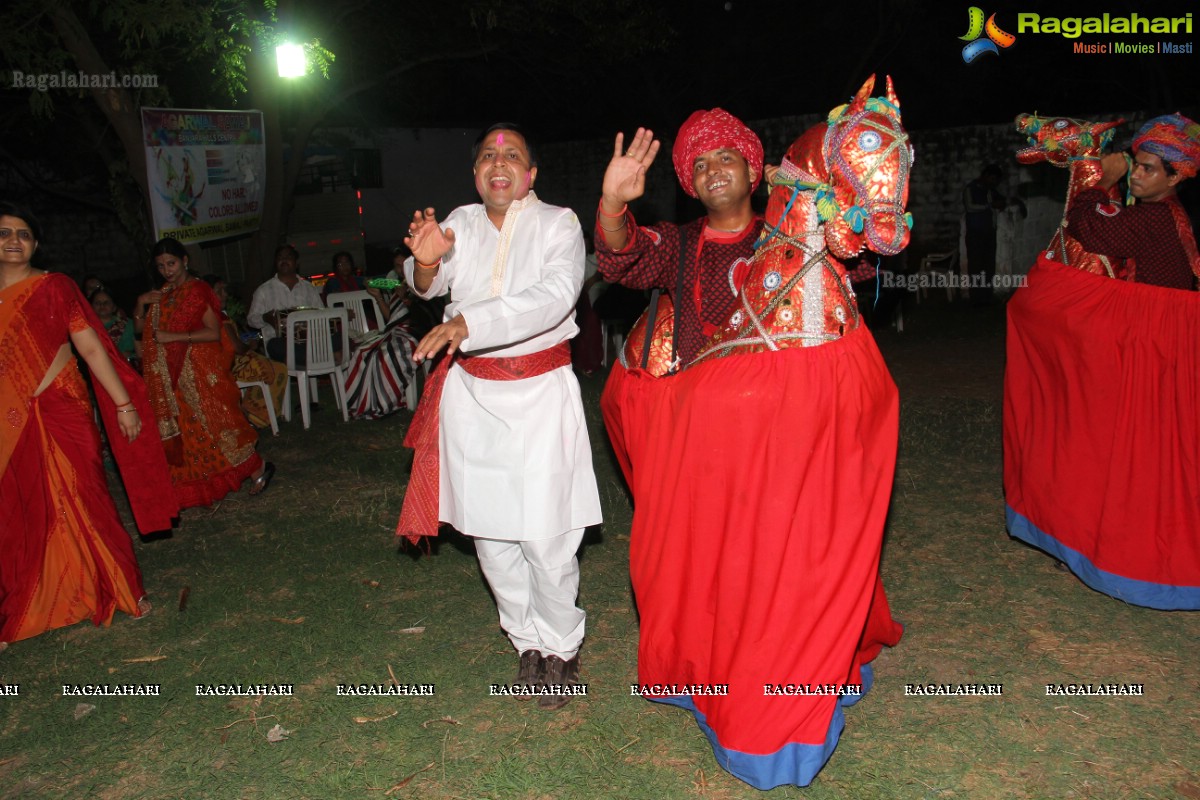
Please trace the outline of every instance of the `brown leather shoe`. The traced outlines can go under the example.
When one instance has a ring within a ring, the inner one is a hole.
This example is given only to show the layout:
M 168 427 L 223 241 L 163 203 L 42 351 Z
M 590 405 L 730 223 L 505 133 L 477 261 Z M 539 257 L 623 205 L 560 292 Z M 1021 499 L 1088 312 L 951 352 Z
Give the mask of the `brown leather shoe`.
M 542 686 L 545 660 L 539 651 L 533 650 L 528 650 L 521 653 L 518 672 L 515 683 L 520 687 L 534 689 Z M 530 700 L 534 694 L 516 694 L 517 700 Z
M 544 658 L 543 685 L 547 691 L 552 691 L 554 686 L 564 689 L 578 685 L 580 662 L 578 654 L 567 662 L 557 656 L 551 655 Z M 556 710 L 566 705 L 570 700 L 572 695 L 565 693 L 559 694 L 544 694 L 539 696 L 538 703 L 539 708 L 547 710 Z

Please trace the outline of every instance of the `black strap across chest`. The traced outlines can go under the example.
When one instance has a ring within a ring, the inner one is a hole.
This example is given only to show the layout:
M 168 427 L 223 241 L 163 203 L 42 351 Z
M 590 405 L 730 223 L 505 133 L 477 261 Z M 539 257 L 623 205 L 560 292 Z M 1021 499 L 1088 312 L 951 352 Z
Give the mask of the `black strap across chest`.
M 679 262 L 677 272 L 677 282 L 673 305 L 674 316 L 673 320 L 671 362 L 672 366 L 676 362 L 679 333 L 680 314 L 685 280 L 684 276 L 687 250 L 686 245 L 686 227 L 680 226 L 678 230 L 680 239 L 679 248 Z M 652 290 L 647 321 L 646 332 L 642 350 L 641 366 L 644 370 L 648 365 L 649 355 L 656 321 L 658 302 L 661 295 L 661 289 L 657 287 Z M 676 371 L 672 368 L 671 372 Z

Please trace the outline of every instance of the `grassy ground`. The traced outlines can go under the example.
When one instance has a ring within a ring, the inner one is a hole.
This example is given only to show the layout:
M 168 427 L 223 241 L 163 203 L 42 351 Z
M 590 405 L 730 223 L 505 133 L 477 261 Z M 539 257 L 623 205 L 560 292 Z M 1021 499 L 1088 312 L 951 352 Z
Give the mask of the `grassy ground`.
M 82 624 L 13 645 L 0 659 L 0 683 L 20 685 L 20 696 L 0 697 L 0 797 L 191 798 L 750 798 L 762 795 L 719 769 L 690 714 L 631 697 L 638 633 L 626 568 L 631 507 L 606 448 L 597 406 L 601 378 L 584 379 L 606 524 L 590 535 L 583 551 L 581 603 L 590 615 L 583 674 L 590 695 L 555 713 L 487 693 L 487 684 L 511 680 L 517 660 L 502 635 L 468 540 L 449 535 L 421 559 L 396 550 L 392 539 L 411 455 L 398 446 L 410 416 L 344 425 L 331 407 L 323 407 L 307 433 L 295 421 L 260 446 L 280 471 L 265 497 L 231 496 L 214 509 L 190 510 L 171 539 L 134 544 L 156 611 L 143 621 L 120 616 L 105 630 Z M 908 626 L 902 643 L 876 660 L 876 689 L 849 712 L 839 749 L 811 787 L 774 789 L 772 797 L 829 798 L 1200 798 L 1200 669 L 1196 661 L 1200 615 L 1146 611 L 1092 592 L 1041 554 L 1004 534 L 1000 447 L 1003 312 L 926 304 L 909 311 L 906 333 L 881 332 L 879 341 L 902 392 L 902 440 L 883 568 L 894 614 Z M 1145 697 L 1063 698 L 1043 696 L 1046 682 L 1145 683 Z M 336 696 L 337 683 L 386 683 L 393 674 L 402 683 L 435 684 L 434 697 L 362 698 Z M 1002 682 L 1003 697 L 906 697 L 905 683 Z M 161 697 L 89 698 L 62 697 L 63 683 L 156 683 Z M 294 697 L 195 697 L 196 683 L 294 683 Z M 267 740 L 275 724 L 290 732 L 281 742 Z M 77 719 L 80 701 L 96 707 Z

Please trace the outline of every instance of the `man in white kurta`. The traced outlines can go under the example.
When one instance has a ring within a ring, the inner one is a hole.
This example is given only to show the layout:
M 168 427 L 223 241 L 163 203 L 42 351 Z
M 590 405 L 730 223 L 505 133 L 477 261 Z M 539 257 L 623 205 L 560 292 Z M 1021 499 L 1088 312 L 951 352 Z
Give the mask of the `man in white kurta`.
M 496 599 L 502 627 L 521 656 L 517 682 L 527 688 L 574 686 L 578 675 L 578 652 L 584 636 L 585 613 L 575 605 L 580 577 L 576 554 L 585 528 L 602 521 L 579 385 L 568 363 L 533 376 L 499 381 L 473 376 L 458 360 L 448 370 L 439 405 L 440 432 L 439 519 L 474 539 L 481 566 Z M 413 356 L 419 361 L 443 351 L 467 357 L 470 364 L 482 359 L 534 360 L 577 334 L 573 311 L 583 283 L 585 251 L 580 225 L 573 211 L 541 203 L 531 189 L 538 170 L 521 132 L 493 125 L 476 144 L 475 176 L 482 203 L 457 208 L 438 226 L 432 209 L 415 213 L 407 242 L 415 255 L 405 263 L 406 279 L 424 299 L 450 292 L 444 320 L 420 342 Z M 560 708 L 568 695 L 541 692 L 540 706 Z

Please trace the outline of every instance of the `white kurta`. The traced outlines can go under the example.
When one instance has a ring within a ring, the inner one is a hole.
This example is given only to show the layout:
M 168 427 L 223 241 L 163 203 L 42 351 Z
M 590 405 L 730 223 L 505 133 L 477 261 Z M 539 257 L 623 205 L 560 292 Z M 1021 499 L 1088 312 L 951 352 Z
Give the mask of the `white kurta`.
M 536 377 L 513 381 L 496 381 L 474 378 L 456 365 L 449 370 L 440 406 L 440 520 L 471 536 L 514 541 L 545 539 L 601 522 L 600 505 L 578 381 L 569 365 Z M 420 296 L 427 298 L 450 292 L 445 319 L 463 314 L 469 333 L 460 350 L 475 356 L 511 357 L 535 353 L 571 339 L 578 331 L 573 311 L 582 286 L 585 252 L 580 225 L 573 211 L 535 201 L 519 212 L 511 240 L 499 295 L 492 296 L 492 269 L 500 234 L 480 204 L 458 207 L 440 224 L 455 233 L 455 241 L 428 291 Z M 413 259 L 405 263 L 406 280 L 413 286 Z

